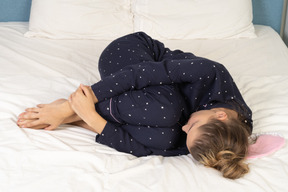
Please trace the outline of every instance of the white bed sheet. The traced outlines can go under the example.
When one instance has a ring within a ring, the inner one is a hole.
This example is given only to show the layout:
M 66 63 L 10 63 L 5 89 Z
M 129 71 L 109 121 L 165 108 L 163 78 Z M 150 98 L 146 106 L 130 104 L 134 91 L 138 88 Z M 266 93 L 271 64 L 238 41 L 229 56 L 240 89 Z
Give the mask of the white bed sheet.
M 194 161 L 191 155 L 165 158 L 156 156 L 137 158 L 128 154 L 121 153 L 107 147 L 94 142 L 95 134 L 87 130 L 74 126 L 63 125 L 54 131 L 23 129 L 18 128 L 16 124 L 17 115 L 27 107 L 34 106 L 39 103 L 47 103 L 59 98 L 66 98 L 80 83 L 91 84 L 99 80 L 97 69 L 98 58 L 103 49 L 108 45 L 109 41 L 87 40 L 65 40 L 31 39 L 22 36 L 28 29 L 28 23 L 0 23 L 0 171 L 0 192 L 30 192 L 39 191 L 43 192 L 84 191 L 107 191 L 111 192 L 124 191 L 155 191 L 159 192 L 180 191 L 279 191 L 288 191 L 288 149 L 287 144 L 280 150 L 273 154 L 263 158 L 248 160 L 250 171 L 245 177 L 237 180 L 231 180 L 223 178 L 218 171 L 203 166 Z M 254 112 L 254 133 L 275 132 L 288 139 L 288 50 L 277 34 L 270 27 L 256 26 L 257 39 L 250 39 L 165 41 L 166 46 L 172 49 L 179 49 L 220 62 L 228 68 L 247 102 Z

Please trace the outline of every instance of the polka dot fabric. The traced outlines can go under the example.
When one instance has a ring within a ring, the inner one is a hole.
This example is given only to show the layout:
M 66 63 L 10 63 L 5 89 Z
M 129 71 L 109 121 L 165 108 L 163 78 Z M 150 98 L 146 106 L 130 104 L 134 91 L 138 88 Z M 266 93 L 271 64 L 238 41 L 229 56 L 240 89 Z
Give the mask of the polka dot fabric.
M 97 135 L 96 141 L 116 149 L 123 152 L 130 153 L 137 156 L 156 155 L 171 156 L 180 155 L 184 155 L 188 153 L 186 146 L 186 135 L 181 129 L 181 125 L 185 124 L 193 112 L 200 110 L 209 109 L 217 107 L 223 107 L 235 110 L 244 117 L 246 123 L 248 123 L 252 130 L 252 115 L 251 111 L 244 101 L 238 89 L 231 76 L 224 66 L 216 62 L 201 57 L 197 57 L 191 53 L 185 53 L 179 50 L 172 51 L 165 47 L 163 43 L 153 39 L 143 32 L 139 32 L 122 37 L 112 42 L 102 53 L 99 62 L 99 70 L 102 80 L 91 86 L 94 92 L 99 101 L 96 105 L 96 109 L 108 122 L 101 135 Z

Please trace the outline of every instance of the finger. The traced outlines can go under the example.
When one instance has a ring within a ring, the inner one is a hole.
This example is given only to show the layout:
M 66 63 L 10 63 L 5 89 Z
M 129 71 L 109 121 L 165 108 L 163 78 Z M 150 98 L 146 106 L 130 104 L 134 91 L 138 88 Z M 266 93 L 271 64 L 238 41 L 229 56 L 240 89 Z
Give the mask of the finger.
M 25 120 L 20 120 L 18 121 L 17 122 L 18 127 L 23 128 L 27 127 L 26 124 L 27 123 L 29 122 Z
M 22 113 L 18 115 L 18 119 L 21 119 L 26 112 L 22 112 Z
M 39 112 L 40 110 L 40 108 L 28 108 L 24 110 L 27 112 Z
M 81 89 L 82 88 L 85 87 L 89 89 L 90 87 L 90 86 L 82 84 L 80 84 Z
M 56 129 L 57 127 L 50 125 L 47 127 L 43 129 L 50 131 Z
M 23 126 L 28 128 L 32 128 L 43 124 L 42 121 L 38 120 L 33 121 L 29 122 L 28 123 L 20 127 L 24 128 L 23 127 Z
M 17 122 L 17 125 L 20 127 L 25 124 L 25 120 L 21 119 L 20 118 Z
M 21 113 L 18 117 L 18 119 L 35 119 L 39 118 L 39 113 L 33 112 L 23 112 L 25 113 Z
M 42 125 L 40 125 L 36 126 L 30 128 L 34 129 L 44 129 L 49 125 L 44 124 Z
M 80 85 L 79 87 L 75 93 L 75 96 L 82 97 L 80 96 L 85 96 L 85 94 L 82 88 L 81 87 Z
M 38 108 L 42 108 L 46 106 L 46 104 L 38 104 L 37 106 Z
M 28 123 L 33 121 L 35 120 L 26 120 L 22 122 L 21 122 L 18 124 L 17 124 L 20 128 L 24 128 L 39 129 L 43 129 L 47 127 L 48 126 L 50 125 L 45 124 L 41 124 L 34 126 L 27 125 Z
M 83 86 L 82 84 L 81 88 L 84 93 L 87 97 L 91 97 L 91 94 L 89 88 L 87 86 Z
M 28 127 L 27 124 L 33 121 L 38 120 L 36 119 L 26 120 L 22 119 L 22 120 L 17 121 L 17 125 L 20 127 L 25 128 L 23 127 Z
M 35 119 L 39 118 L 39 113 L 35 112 L 26 112 L 23 116 L 24 119 Z
M 92 86 L 82 85 L 87 88 L 87 90 L 91 91 L 89 92 L 92 93 L 93 93 L 93 91 L 91 87 Z
M 69 102 L 72 109 L 74 109 L 74 105 L 76 100 L 78 99 L 74 97 L 76 97 L 76 93 L 73 93 L 69 96 L 68 101 Z
M 73 99 L 77 97 L 77 94 L 79 94 L 77 91 L 75 92 L 70 95 L 71 101 L 75 100 Z
M 80 84 L 76 91 L 82 91 L 81 84 Z
M 80 89 L 80 85 L 76 90 L 76 91 L 71 94 L 72 96 L 72 98 L 78 95 L 79 94 L 83 93 L 81 87 Z
M 79 92 L 81 92 L 84 96 L 85 94 L 83 90 L 83 86 L 82 83 L 79 87 Z

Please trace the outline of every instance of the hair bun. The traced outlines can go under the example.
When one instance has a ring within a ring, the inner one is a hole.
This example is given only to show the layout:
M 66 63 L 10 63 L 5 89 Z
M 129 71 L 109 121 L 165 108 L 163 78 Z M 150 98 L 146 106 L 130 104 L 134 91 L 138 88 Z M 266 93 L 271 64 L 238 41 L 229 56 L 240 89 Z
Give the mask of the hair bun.
M 215 168 L 221 171 L 224 177 L 232 179 L 236 179 L 241 177 L 242 175 L 246 174 L 249 170 L 248 166 L 245 162 L 244 164 L 244 158 L 242 157 L 237 156 L 234 152 L 227 150 L 223 150 L 225 151 L 220 151 L 216 156 L 216 162 L 218 163 L 215 163 L 214 168 Z

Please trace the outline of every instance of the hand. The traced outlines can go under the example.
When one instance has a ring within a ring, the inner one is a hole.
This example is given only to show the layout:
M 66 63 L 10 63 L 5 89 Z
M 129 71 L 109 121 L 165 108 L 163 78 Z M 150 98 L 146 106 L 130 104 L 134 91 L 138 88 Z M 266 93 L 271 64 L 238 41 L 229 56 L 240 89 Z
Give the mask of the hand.
M 72 109 L 73 109 L 76 114 L 88 124 L 89 123 L 85 121 L 89 121 L 89 120 L 93 114 L 97 113 L 95 109 L 94 103 L 96 98 L 91 88 L 92 87 L 86 86 L 81 84 L 77 90 L 73 93 L 70 95 L 69 99 L 68 99 Z
M 90 86 L 82 85 L 81 83 L 80 88 L 81 86 L 89 90 L 89 94 L 90 93 L 93 100 L 94 104 L 98 103 L 98 100 L 93 91 L 91 87 Z
M 98 114 L 95 109 L 94 100 L 95 102 L 94 97 L 96 98 L 91 88 L 92 87 L 85 86 L 81 84 L 80 86 L 75 92 L 71 94 L 69 98 L 69 102 L 71 107 L 78 116 L 90 127 L 89 130 L 93 131 L 99 134 L 101 134 L 104 129 L 106 125 L 107 121 Z

